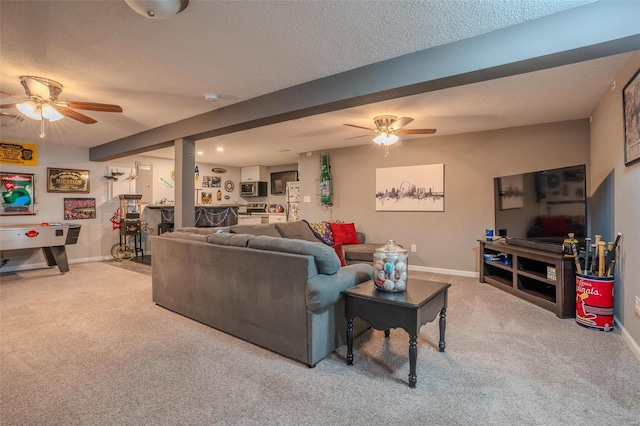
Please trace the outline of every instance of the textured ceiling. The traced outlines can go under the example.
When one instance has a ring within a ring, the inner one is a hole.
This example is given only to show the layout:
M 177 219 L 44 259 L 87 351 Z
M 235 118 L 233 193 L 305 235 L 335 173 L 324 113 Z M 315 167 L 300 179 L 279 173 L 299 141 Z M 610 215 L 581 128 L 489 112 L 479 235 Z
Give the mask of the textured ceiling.
M 85 112 L 99 122 L 90 126 L 67 119 L 48 125 L 45 143 L 92 147 L 281 89 L 376 62 L 482 34 L 588 3 L 584 0 L 341 1 L 192 1 L 185 11 L 167 20 L 155 21 L 139 16 L 122 1 L 0 1 L 0 90 L 23 95 L 19 75 L 38 75 L 56 80 L 66 86 L 59 99 L 118 104 L 124 108 L 123 114 Z M 553 69 L 339 111 L 200 141 L 197 148 L 216 156 L 199 160 L 228 165 L 277 164 L 296 162 L 299 152 L 368 143 L 368 138 L 343 140 L 363 133 L 344 127 L 342 123 L 370 126 L 375 115 L 386 114 L 408 115 L 416 119 L 408 128 L 436 127 L 440 135 L 588 117 L 629 55 L 625 54 Z M 19 142 L 38 142 L 39 123 L 32 120 L 15 121 L 2 117 L 1 139 Z M 202 99 L 207 92 L 219 93 L 221 99 L 213 104 Z M 226 148 L 222 154 L 211 153 L 215 145 Z M 4 96 L 3 104 L 16 101 Z M 158 155 L 173 155 L 171 149 Z

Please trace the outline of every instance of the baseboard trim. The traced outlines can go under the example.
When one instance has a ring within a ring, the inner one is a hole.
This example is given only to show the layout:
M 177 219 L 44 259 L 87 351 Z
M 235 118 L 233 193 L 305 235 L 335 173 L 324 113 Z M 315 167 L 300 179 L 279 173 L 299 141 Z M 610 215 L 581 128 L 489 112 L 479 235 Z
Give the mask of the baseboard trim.
M 620 328 L 621 334 L 623 338 L 634 354 L 640 362 L 640 345 L 636 342 L 634 340 L 617 318 L 614 317 L 615 324 Z
M 454 270 L 450 269 L 437 268 L 421 266 L 409 265 L 409 270 L 412 271 L 427 272 L 458 276 L 471 277 L 479 278 L 479 273 L 471 271 Z

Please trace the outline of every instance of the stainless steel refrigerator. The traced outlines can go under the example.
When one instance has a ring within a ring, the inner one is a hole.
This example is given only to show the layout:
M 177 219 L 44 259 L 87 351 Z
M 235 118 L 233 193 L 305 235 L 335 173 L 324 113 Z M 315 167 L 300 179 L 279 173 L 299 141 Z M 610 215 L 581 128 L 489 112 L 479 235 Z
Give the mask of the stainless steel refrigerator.
M 286 193 L 285 197 L 286 201 L 286 221 L 296 221 L 300 220 L 300 181 L 293 181 L 291 182 L 287 182 L 286 187 Z

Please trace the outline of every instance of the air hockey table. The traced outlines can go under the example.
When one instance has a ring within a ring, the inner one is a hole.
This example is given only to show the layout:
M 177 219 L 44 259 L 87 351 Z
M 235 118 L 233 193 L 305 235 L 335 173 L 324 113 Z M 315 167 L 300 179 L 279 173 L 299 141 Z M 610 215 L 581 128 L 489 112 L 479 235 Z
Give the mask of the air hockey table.
M 51 223 L 42 223 L 40 224 L 14 225 L 0 226 L 0 250 L 4 251 L 41 248 L 46 259 L 48 267 L 52 267 L 57 265 L 61 273 L 69 272 L 69 266 L 66 251 L 66 245 L 76 244 L 80 233 L 81 225 L 75 224 Z

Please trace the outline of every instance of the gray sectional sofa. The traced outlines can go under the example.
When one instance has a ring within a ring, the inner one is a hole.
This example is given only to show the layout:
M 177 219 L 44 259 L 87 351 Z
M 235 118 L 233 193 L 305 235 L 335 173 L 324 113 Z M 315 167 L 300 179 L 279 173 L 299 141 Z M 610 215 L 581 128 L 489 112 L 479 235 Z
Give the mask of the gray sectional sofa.
M 152 258 L 152 287 L 153 301 L 160 306 L 308 365 L 313 366 L 346 341 L 346 326 L 342 290 L 374 278 L 371 264 L 361 263 L 342 266 L 333 248 L 312 239 L 299 221 L 285 224 L 235 226 L 227 228 L 185 228 L 151 238 Z M 367 326 L 359 321 L 355 332 L 362 332 Z

